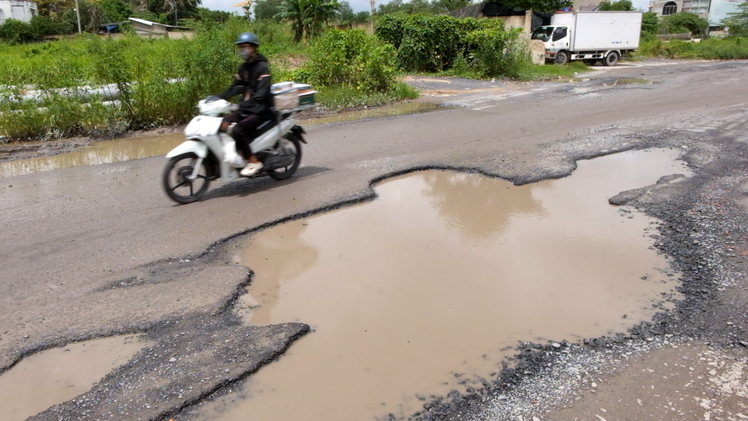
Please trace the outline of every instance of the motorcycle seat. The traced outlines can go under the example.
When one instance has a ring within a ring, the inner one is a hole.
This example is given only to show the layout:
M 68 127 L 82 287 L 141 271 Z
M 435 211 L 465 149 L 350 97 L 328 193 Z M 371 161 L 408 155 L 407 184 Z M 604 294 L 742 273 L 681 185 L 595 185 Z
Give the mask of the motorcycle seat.
M 257 127 L 253 132 L 248 135 L 250 142 L 258 137 L 262 135 L 271 129 L 277 126 L 277 121 L 273 118 L 269 118 L 271 119 L 266 120 Z

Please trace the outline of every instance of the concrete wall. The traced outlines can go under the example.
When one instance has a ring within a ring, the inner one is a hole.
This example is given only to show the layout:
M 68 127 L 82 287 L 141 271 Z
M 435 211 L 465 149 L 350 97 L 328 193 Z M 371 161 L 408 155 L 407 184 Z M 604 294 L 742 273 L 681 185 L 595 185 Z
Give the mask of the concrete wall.
M 503 21 L 506 29 L 511 29 L 518 28 L 522 29 L 521 37 L 526 39 L 530 39 L 531 34 L 532 14 L 532 10 L 527 10 L 524 16 L 499 16 L 493 17 Z
M 532 63 L 540 65 L 545 65 L 545 52 L 546 54 L 544 43 L 540 40 L 529 40 L 528 45 L 530 51 Z
M 6 20 L 11 18 L 25 22 L 29 22 L 33 16 L 35 16 L 38 12 L 36 3 L 31 1 L 13 0 L 0 0 L 0 23 L 2 23 Z

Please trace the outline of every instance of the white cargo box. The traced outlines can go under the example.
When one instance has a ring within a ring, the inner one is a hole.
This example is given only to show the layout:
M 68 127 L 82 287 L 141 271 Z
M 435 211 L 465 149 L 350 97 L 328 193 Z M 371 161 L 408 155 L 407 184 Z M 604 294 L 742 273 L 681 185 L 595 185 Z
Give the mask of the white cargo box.
M 312 105 L 316 103 L 315 97 L 316 91 L 312 90 L 311 85 L 298 83 L 290 81 L 277 83 L 271 86 L 271 92 L 274 96 L 275 108 L 278 110 L 285 110 Z

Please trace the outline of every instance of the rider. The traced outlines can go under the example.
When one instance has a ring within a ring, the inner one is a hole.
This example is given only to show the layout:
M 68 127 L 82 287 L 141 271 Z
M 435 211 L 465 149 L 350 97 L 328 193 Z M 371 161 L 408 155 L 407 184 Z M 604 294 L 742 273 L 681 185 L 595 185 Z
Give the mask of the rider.
M 253 33 L 246 32 L 240 34 L 235 42 L 240 58 L 244 61 L 239 68 L 232 85 L 224 92 L 218 96 L 223 99 L 228 99 L 237 95 L 242 95 L 238 110 L 223 119 L 220 130 L 229 133 L 235 140 L 239 148 L 247 159 L 248 163 L 240 172 L 242 176 L 250 176 L 255 174 L 264 166 L 251 151 L 249 135 L 262 123 L 272 118 L 273 98 L 270 91 L 271 85 L 271 77 L 267 59 L 257 52 L 259 45 L 259 38 Z

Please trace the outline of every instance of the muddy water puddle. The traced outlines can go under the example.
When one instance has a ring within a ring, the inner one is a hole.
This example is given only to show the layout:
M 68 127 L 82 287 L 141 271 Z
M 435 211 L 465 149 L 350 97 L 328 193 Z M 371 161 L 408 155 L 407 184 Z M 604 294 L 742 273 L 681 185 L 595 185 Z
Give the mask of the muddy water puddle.
M 98 381 L 115 368 L 127 362 L 142 348 L 148 346 L 148 342 L 135 335 L 128 335 L 94 340 L 71 344 L 64 347 L 47 350 L 24 359 L 8 371 L 0 375 L 0 421 L 22 421 L 57 404 L 70 400 L 87 391 Z
M 611 82 L 603 83 L 604 86 L 615 86 L 636 85 L 649 85 L 654 83 L 653 81 L 644 79 L 634 78 L 618 78 Z
M 39 172 L 63 169 L 67 168 L 105 164 L 119 162 L 164 155 L 185 140 L 183 132 L 165 135 L 147 136 L 127 138 L 97 142 L 74 152 L 46 157 L 34 158 L 0 163 L 0 177 L 7 177 Z
M 653 184 L 663 175 L 689 172 L 675 159 L 678 151 L 656 150 L 642 152 L 627 152 L 580 163 L 573 176 L 517 187 L 507 182 L 478 175 L 441 171 L 418 172 L 378 184 L 376 201 L 301 220 L 290 222 L 256 233 L 237 249 L 234 262 L 252 267 L 256 275 L 237 308 L 246 322 L 259 325 L 298 321 L 311 324 L 313 332 L 296 342 L 284 356 L 252 376 L 239 392 L 209 402 L 194 411 L 195 419 L 212 421 L 322 419 L 329 421 L 373 420 L 391 413 L 404 417 L 422 409 L 426 397 L 468 387 L 473 379 L 491 376 L 518 341 L 571 340 L 618 332 L 652 316 L 663 297 L 672 293 L 676 278 L 665 275 L 669 263 L 651 248 L 652 240 L 646 234 L 653 220 L 609 205 L 606 199 L 622 191 Z
M 9 177 L 39 172 L 128 161 L 138 159 L 164 155 L 185 140 L 184 134 L 180 132 L 166 135 L 146 136 L 134 137 L 98 142 L 74 152 L 52 156 L 4 162 L 0 163 L 0 177 Z M 352 112 L 341 113 L 319 118 L 301 120 L 300 125 L 307 126 L 356 121 L 365 119 L 388 117 L 414 114 L 433 111 L 440 107 L 436 104 L 417 102 L 410 102 Z
M 329 116 L 305 120 L 300 123 L 303 125 L 316 125 L 332 123 L 350 122 L 367 119 L 399 116 L 422 113 L 436 110 L 440 108 L 438 104 L 419 102 L 411 102 L 387 106 L 377 107 L 356 111 L 337 114 Z

